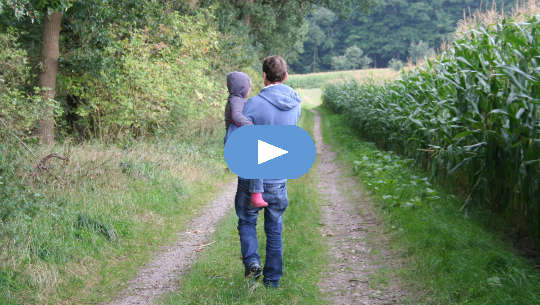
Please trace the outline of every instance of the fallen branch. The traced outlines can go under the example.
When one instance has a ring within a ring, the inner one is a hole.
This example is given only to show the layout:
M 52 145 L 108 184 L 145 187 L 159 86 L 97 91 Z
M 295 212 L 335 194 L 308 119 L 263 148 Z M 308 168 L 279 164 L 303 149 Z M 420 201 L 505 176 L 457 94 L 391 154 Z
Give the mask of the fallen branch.
M 36 166 L 35 171 L 29 176 L 34 177 L 40 172 L 48 170 L 47 161 L 53 158 L 57 158 L 65 162 L 69 162 L 69 158 L 61 156 L 55 153 L 51 153 L 40 160 Z M 11 131 L 6 121 L 0 118 L 0 123 L 2 123 L 9 134 L 11 134 L 29 153 L 36 159 L 38 158 L 34 151 L 27 146 L 21 138 L 16 135 L 13 131 Z M 57 176 L 47 171 L 47 172 L 56 179 L 59 180 Z
M 200 248 L 203 248 L 212 244 L 216 242 L 217 241 L 212 241 L 212 242 L 205 244 L 197 246 Z
M 36 169 L 40 171 L 46 170 L 48 169 L 47 164 L 48 160 L 55 158 L 59 159 L 65 162 L 69 162 L 69 159 L 70 158 L 61 156 L 55 153 L 51 153 L 40 160 L 41 161 L 37 164 Z

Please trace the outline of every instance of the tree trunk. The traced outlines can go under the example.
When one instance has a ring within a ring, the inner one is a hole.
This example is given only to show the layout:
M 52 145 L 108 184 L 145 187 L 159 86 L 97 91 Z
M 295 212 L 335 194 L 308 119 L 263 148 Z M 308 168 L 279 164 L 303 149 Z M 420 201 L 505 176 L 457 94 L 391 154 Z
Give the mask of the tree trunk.
M 245 25 L 250 26 L 251 22 L 251 15 L 249 13 L 245 12 L 244 11 L 242 18 L 242 20 Z M 246 0 L 245 6 L 248 6 L 252 4 L 254 0 Z
M 42 100 L 44 108 L 43 115 L 39 122 L 39 137 L 41 144 L 50 145 L 54 144 L 54 125 L 53 110 L 48 101 L 55 98 L 56 90 L 56 83 L 58 67 L 59 47 L 59 39 L 62 17 L 62 12 L 54 12 L 49 15 L 45 14 L 43 21 L 43 26 L 41 52 L 41 60 L 42 68 L 39 77 L 39 84 L 42 94 Z

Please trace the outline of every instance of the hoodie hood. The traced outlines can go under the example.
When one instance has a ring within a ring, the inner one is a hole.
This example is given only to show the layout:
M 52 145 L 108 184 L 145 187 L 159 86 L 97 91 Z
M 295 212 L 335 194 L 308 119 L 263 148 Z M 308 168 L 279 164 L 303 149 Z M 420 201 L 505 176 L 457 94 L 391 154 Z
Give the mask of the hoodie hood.
M 276 85 L 271 85 L 264 88 L 260 91 L 259 96 L 266 100 L 277 108 L 283 111 L 289 110 L 295 107 L 301 103 L 301 100 L 297 93 L 290 87 L 281 83 Z
M 230 96 L 236 96 L 242 98 L 246 98 L 250 87 L 250 77 L 246 73 L 235 71 L 236 72 L 231 72 L 227 74 L 227 85 Z

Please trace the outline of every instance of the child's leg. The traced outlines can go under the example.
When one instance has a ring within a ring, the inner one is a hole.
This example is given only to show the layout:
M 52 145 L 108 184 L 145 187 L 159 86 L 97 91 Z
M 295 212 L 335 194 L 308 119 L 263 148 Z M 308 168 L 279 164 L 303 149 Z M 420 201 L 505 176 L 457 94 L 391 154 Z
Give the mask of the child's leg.
M 249 182 L 249 191 L 251 194 L 251 198 L 250 203 L 255 207 L 261 208 L 269 206 L 268 205 L 268 203 L 264 200 L 262 196 L 262 192 L 264 191 L 262 179 L 250 179 Z
M 263 184 L 263 180 L 261 179 L 250 179 L 249 182 L 249 192 L 252 193 L 260 193 L 264 192 Z

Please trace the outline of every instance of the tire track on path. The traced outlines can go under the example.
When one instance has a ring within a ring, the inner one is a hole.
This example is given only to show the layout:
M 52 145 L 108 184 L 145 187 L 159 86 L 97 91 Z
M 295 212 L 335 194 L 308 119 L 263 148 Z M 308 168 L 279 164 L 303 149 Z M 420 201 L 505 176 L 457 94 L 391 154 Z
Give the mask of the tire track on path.
M 364 304 L 368 305 L 399 304 L 403 296 L 403 292 L 392 281 L 384 291 L 374 288 L 370 284 L 371 277 L 380 270 L 381 266 L 375 262 L 368 240 L 374 238 L 369 236 L 373 232 L 380 231 L 379 223 L 372 209 L 372 204 L 362 192 L 361 187 L 350 177 L 345 176 L 336 163 L 336 154 L 331 147 L 323 142 L 321 131 L 321 118 L 318 112 L 312 111 L 315 115 L 314 135 L 319 159 L 318 169 L 319 177 L 319 189 L 326 202 L 321 207 L 322 211 L 321 220 L 324 226 L 322 230 L 328 241 L 332 260 L 320 283 L 321 291 L 326 294 L 330 304 Z M 378 260 L 385 262 L 392 262 L 389 251 L 385 250 L 383 237 L 377 237 Z
M 150 304 L 157 298 L 165 293 L 178 289 L 178 279 L 185 275 L 196 258 L 199 251 L 212 242 L 209 239 L 215 231 L 217 224 L 225 215 L 228 210 L 233 207 L 234 197 L 236 190 L 236 181 L 225 185 L 223 193 L 215 200 L 205 207 L 201 209 L 198 216 L 186 224 L 186 231 L 179 232 L 176 242 L 172 245 L 167 246 L 162 248 L 150 262 L 139 271 L 135 279 L 131 280 L 128 285 L 110 305 L 129 305 Z

